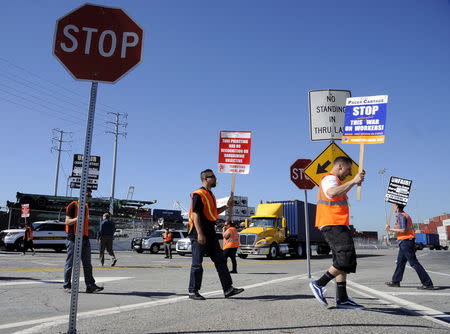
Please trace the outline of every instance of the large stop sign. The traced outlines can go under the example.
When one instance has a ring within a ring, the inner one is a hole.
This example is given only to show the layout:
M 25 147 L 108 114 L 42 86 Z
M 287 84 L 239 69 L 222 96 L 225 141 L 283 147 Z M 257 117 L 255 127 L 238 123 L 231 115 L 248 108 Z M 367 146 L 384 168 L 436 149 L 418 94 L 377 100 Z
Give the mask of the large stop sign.
M 298 188 L 307 190 L 309 189 L 313 189 L 315 186 L 314 182 L 313 182 L 308 178 L 304 172 L 304 169 L 311 163 L 311 159 L 298 159 L 291 165 L 290 170 L 290 177 L 292 182 L 297 185 Z
M 141 58 L 143 38 L 143 31 L 122 9 L 85 4 L 57 20 L 53 49 L 53 53 L 65 67 L 76 79 L 112 83 L 118 80 L 140 62 Z

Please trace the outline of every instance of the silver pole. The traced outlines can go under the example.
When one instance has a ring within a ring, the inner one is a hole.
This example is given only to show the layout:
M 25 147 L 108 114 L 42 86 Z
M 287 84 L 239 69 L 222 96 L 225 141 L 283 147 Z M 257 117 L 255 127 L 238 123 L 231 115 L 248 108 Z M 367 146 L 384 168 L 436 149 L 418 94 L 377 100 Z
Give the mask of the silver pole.
M 57 196 L 58 185 L 59 171 L 60 164 L 60 160 L 62 145 L 63 131 L 60 131 L 59 146 L 58 150 L 58 154 L 56 170 L 55 185 L 54 192 L 54 196 Z
M 68 334 L 76 334 L 76 323 L 78 300 L 81 252 L 82 248 L 82 233 L 84 229 L 84 219 L 86 212 L 86 195 L 88 180 L 88 174 L 94 122 L 98 82 L 92 82 L 90 97 L 88 118 L 86 132 L 85 145 L 83 158 L 81 182 L 78 212 L 78 216 L 76 233 L 74 259 L 73 260 L 72 285 L 70 307 Z
M 113 215 L 114 205 L 115 186 L 116 168 L 117 155 L 118 141 L 118 134 L 119 118 L 120 114 L 115 114 L 116 116 L 115 129 L 115 137 L 114 148 L 113 159 L 112 180 L 111 193 L 110 204 L 110 208 L 109 210 L 111 215 Z
M 306 246 L 307 262 L 307 266 L 308 278 L 311 278 L 311 269 L 310 260 L 311 256 L 310 245 L 309 226 L 308 207 L 307 191 L 306 189 L 304 190 L 305 194 L 305 224 L 306 242 Z
M 8 225 L 8 229 L 10 229 L 11 225 L 12 212 L 13 208 L 11 207 L 9 207 L 9 214 Z

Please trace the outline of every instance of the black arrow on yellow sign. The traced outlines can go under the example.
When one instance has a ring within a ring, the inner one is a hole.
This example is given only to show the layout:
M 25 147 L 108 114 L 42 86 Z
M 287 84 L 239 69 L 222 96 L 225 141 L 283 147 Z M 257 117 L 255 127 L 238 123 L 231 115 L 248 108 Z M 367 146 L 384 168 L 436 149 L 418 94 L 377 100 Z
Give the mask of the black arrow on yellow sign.
M 326 173 L 329 172 L 325 169 L 332 163 L 328 160 L 322 165 L 321 166 L 319 162 L 318 165 L 316 174 Z

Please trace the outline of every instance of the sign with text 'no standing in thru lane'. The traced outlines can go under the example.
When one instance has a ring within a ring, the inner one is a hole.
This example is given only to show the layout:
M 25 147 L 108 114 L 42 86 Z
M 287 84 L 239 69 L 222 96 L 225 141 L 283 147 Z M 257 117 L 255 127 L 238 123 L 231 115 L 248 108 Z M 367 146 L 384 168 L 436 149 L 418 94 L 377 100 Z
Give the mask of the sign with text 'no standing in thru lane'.
M 220 134 L 218 171 L 224 173 L 248 174 L 250 170 L 251 137 L 251 131 L 221 131 Z
M 351 91 L 345 90 L 326 89 L 324 90 L 315 90 L 309 91 L 310 129 L 311 141 L 331 140 L 340 140 L 342 136 L 345 113 L 346 99 L 351 97 Z
M 380 95 L 378 96 L 358 97 L 348 98 L 345 110 L 344 132 L 342 138 L 342 143 L 347 144 L 382 144 L 385 140 L 385 129 L 388 95 Z
M 390 203 L 397 204 L 406 205 L 408 201 L 411 188 L 412 184 L 412 180 L 410 180 L 392 176 L 389 183 L 387 192 L 385 197 L 385 201 Z

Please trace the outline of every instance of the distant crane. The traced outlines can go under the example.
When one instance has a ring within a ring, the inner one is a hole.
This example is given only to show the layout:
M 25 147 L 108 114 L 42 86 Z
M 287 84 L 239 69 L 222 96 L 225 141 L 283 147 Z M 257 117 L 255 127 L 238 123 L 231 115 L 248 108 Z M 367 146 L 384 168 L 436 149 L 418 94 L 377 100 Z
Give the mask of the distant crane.
M 135 187 L 133 186 L 129 186 L 127 195 L 126 199 L 128 200 L 132 200 L 134 192 Z
M 189 211 L 182 205 L 180 201 L 176 200 L 178 201 L 174 201 L 173 205 L 173 209 L 178 210 L 180 210 L 183 217 L 184 218 L 188 218 L 189 214 Z

